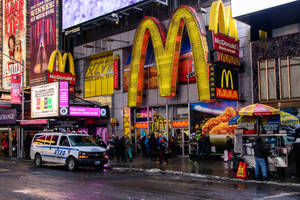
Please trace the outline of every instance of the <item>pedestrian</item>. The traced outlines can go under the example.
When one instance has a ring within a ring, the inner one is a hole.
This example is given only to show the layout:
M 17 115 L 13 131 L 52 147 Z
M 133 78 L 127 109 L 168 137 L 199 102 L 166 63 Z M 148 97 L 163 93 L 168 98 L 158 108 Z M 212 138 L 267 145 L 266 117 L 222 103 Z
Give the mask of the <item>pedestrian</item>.
M 9 145 L 8 136 L 6 136 L 2 142 L 2 144 L 1 145 L 4 151 L 5 156 L 8 157 L 9 157 Z
M 146 139 L 145 140 L 146 155 L 147 160 L 150 156 L 150 142 L 149 144 L 150 139 L 150 135 L 147 135 Z
M 107 146 L 106 151 L 107 149 L 107 153 L 109 157 L 109 159 L 113 159 L 114 155 L 115 146 L 114 143 L 114 139 L 110 138 L 108 138 Z
M 192 136 L 190 137 L 189 144 L 191 148 L 191 154 L 190 159 L 194 161 L 195 160 L 197 156 L 196 157 L 197 147 L 197 139 L 195 137 L 195 133 L 192 133 Z
M 255 172 L 255 178 L 258 179 L 259 173 L 261 168 L 263 179 L 264 180 L 268 179 L 267 178 L 267 170 L 266 163 L 265 159 L 266 159 L 268 154 L 268 150 L 264 147 L 263 141 L 261 137 L 257 137 L 259 138 L 256 138 L 256 143 L 254 147 L 254 154 L 256 163 Z
M 174 136 L 170 136 L 169 141 L 169 147 L 170 155 L 171 157 L 175 157 L 176 155 L 176 147 L 175 140 Z
M 115 145 L 117 160 L 117 162 L 120 162 L 120 157 L 122 157 L 121 154 L 122 153 L 121 146 L 121 141 L 118 136 L 116 136 L 115 141 Z
M 105 149 L 107 148 L 107 146 L 103 140 L 101 136 L 97 136 L 97 142 L 98 146 L 99 146 Z
M 140 144 L 143 158 L 144 157 L 146 156 L 146 150 L 145 141 L 146 137 L 147 136 L 143 135 L 141 137 Z
M 16 136 L 13 136 L 12 145 L 12 155 L 13 157 L 17 157 L 17 143 Z
M 126 161 L 126 152 L 127 154 L 125 144 L 126 141 L 125 136 L 122 136 L 121 140 L 120 141 L 120 145 L 121 155 L 122 161 Z
M 203 159 L 204 159 L 205 145 L 205 138 L 204 134 L 201 134 L 199 139 L 198 142 L 198 159 L 199 161 Z
M 156 161 L 157 155 L 156 157 L 157 147 L 157 142 L 155 137 L 153 133 L 152 133 L 149 140 L 150 156 L 151 161 Z
M 224 162 L 228 162 L 226 161 L 231 160 L 232 156 L 232 154 L 234 147 L 233 142 L 230 136 L 226 136 L 226 143 L 224 153 Z
M 131 142 L 128 136 L 125 138 L 125 146 L 128 157 L 130 162 L 132 162 L 132 158 L 131 147 L 131 145 L 132 147 Z
M 166 165 L 168 164 L 168 160 L 166 156 L 166 152 L 168 151 L 167 142 L 165 138 L 161 138 L 163 139 L 160 139 L 159 144 L 159 163 L 162 164 Z

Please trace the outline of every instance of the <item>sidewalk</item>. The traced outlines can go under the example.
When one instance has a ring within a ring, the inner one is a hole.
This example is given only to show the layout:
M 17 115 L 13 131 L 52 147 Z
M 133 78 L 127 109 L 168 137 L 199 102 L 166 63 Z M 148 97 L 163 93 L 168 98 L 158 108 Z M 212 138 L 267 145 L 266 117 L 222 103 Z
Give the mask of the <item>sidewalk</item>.
M 162 171 L 168 171 L 189 173 L 196 174 L 206 175 L 210 176 L 225 177 L 231 179 L 235 179 L 235 174 L 231 167 L 230 162 L 225 162 L 220 159 L 208 159 L 203 161 L 197 162 L 190 161 L 188 157 L 183 157 L 169 158 L 169 165 L 163 165 L 157 164 L 149 159 L 139 156 L 137 156 L 132 162 L 126 161 L 128 162 L 116 162 L 116 158 L 113 160 L 109 160 L 108 166 L 114 168 L 122 168 L 148 170 L 152 169 L 154 171 L 154 169 L 159 169 Z M 300 179 L 293 177 L 290 169 L 286 171 L 286 176 L 281 178 L 270 178 L 269 181 L 285 183 L 300 183 Z

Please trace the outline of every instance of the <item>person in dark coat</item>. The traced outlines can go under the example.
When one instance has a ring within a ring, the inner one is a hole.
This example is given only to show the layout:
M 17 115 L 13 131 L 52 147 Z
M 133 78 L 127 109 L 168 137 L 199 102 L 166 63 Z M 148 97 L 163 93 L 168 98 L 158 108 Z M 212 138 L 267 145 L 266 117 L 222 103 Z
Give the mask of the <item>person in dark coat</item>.
M 230 136 L 226 136 L 226 143 L 224 153 L 224 161 L 227 162 L 230 158 L 231 160 L 230 156 L 231 158 L 230 153 L 232 156 L 232 154 L 234 147 L 233 142 Z
M 115 138 L 115 147 L 117 159 L 117 162 L 120 162 L 121 152 L 122 151 L 121 148 L 121 141 L 117 135 Z
M 205 135 L 203 134 L 202 133 L 198 141 L 198 160 L 202 160 L 204 158 L 205 148 L 205 142 L 206 144 L 205 139 Z
M 156 161 L 157 155 L 156 157 L 157 147 L 158 149 L 157 145 L 157 141 L 153 133 L 152 133 L 149 140 L 150 154 L 151 161 Z
M 255 171 L 255 177 L 257 180 L 259 173 L 260 169 L 261 169 L 263 177 L 263 179 L 267 179 L 267 168 L 265 160 L 266 159 L 268 154 L 268 150 L 264 147 L 263 141 L 261 137 L 259 137 L 256 139 L 256 143 L 254 147 L 254 152 L 256 164 Z

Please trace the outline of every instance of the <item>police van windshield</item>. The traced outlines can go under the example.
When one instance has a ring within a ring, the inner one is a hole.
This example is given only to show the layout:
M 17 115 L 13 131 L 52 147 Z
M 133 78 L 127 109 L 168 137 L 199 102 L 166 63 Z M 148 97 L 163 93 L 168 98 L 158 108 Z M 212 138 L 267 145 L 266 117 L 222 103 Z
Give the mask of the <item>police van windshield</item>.
M 69 136 L 70 141 L 73 147 L 74 146 L 98 146 L 93 140 L 90 136 Z

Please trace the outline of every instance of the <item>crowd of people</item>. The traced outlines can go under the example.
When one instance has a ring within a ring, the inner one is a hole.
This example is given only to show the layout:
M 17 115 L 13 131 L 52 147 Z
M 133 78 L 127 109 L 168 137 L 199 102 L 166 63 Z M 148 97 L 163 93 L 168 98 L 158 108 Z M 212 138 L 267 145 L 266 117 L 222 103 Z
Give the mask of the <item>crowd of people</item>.
M 126 162 L 128 159 L 131 163 L 136 152 L 144 157 L 153 161 L 164 165 L 168 164 L 168 156 L 170 152 L 169 146 L 173 147 L 173 144 L 171 143 L 168 144 L 167 139 L 160 133 L 155 136 L 153 132 L 151 135 L 145 136 L 141 135 L 138 139 L 136 149 L 137 147 L 137 151 L 135 151 L 134 139 L 132 143 L 128 136 L 123 136 L 119 138 L 118 136 L 113 136 L 107 140 L 107 145 L 101 137 L 97 136 L 96 141 L 98 145 L 106 149 L 109 157 L 111 159 L 117 158 L 117 162 Z

